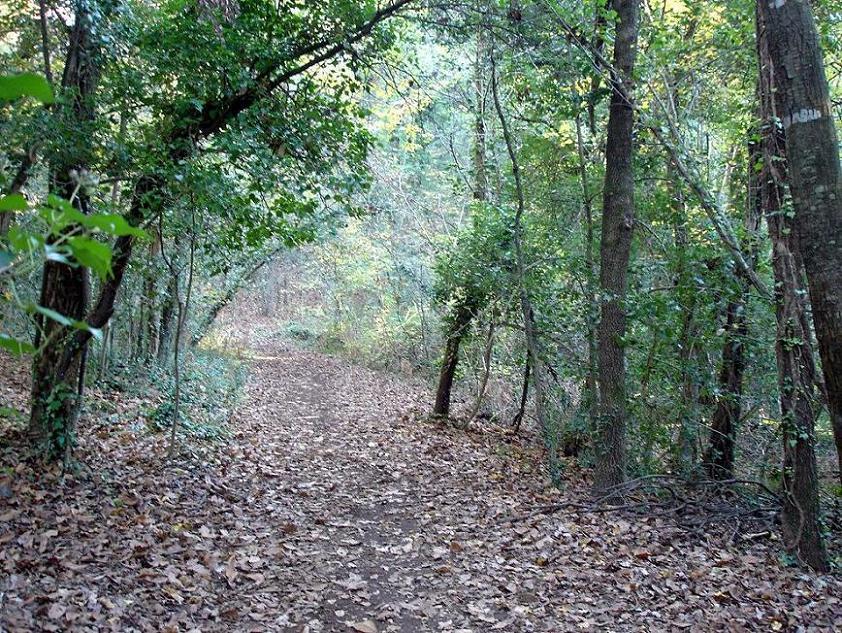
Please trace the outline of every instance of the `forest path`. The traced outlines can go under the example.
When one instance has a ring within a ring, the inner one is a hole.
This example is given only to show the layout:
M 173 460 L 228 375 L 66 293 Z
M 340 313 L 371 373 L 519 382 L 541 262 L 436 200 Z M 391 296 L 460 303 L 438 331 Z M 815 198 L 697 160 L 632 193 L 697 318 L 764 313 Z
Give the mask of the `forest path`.
M 242 437 L 257 438 L 253 472 L 248 513 L 260 524 L 275 523 L 285 535 L 281 546 L 282 582 L 290 591 L 280 600 L 286 609 L 275 624 L 311 631 L 409 631 L 507 628 L 516 618 L 495 597 L 523 595 L 525 602 L 535 602 L 529 578 L 506 572 L 506 561 L 497 547 L 489 547 L 485 531 L 519 504 L 498 484 L 501 478 L 486 447 L 464 437 L 449 437 L 443 428 L 418 421 L 407 412 L 427 405 L 424 390 L 407 385 L 388 375 L 363 369 L 324 355 L 289 350 L 256 358 L 239 424 Z
M 731 530 L 715 528 L 702 535 L 683 532 L 667 518 L 622 516 L 616 513 L 529 514 L 540 506 L 585 493 L 574 475 L 563 493 L 545 487 L 540 453 L 528 443 L 491 429 L 464 432 L 418 419 L 429 403 L 428 389 L 321 354 L 275 347 L 253 352 L 245 398 L 231 422 L 233 436 L 219 444 L 191 443 L 175 463 L 164 462 L 166 435 L 145 433 L 143 424 L 110 427 L 94 416 L 80 435 L 79 457 L 91 471 L 54 480 L 38 479 L 10 455 L 0 483 L 0 631 L 240 632 L 253 631 L 370 633 L 528 631 L 833 631 L 842 627 L 842 581 L 837 577 L 817 577 L 777 564 L 778 543 L 761 537 L 730 545 Z
M 839 625 L 840 609 L 820 602 L 826 598 L 824 581 L 779 571 L 774 551 L 763 545 L 727 551 L 727 535 L 690 536 L 660 519 L 625 519 L 619 516 L 570 514 L 536 515 L 524 521 L 512 521 L 555 499 L 559 492 L 546 488 L 540 472 L 541 454 L 497 433 L 464 433 L 424 421 L 408 412 L 426 409 L 430 396 L 425 389 L 324 355 L 288 350 L 256 358 L 238 425 L 238 437 L 254 449 L 236 460 L 251 470 L 238 476 L 252 485 L 243 504 L 244 526 L 265 552 L 280 552 L 274 562 L 266 562 L 267 584 L 249 589 L 252 603 L 266 606 L 261 622 L 269 628 L 302 631 L 415 631 L 736 630 L 832 630 Z

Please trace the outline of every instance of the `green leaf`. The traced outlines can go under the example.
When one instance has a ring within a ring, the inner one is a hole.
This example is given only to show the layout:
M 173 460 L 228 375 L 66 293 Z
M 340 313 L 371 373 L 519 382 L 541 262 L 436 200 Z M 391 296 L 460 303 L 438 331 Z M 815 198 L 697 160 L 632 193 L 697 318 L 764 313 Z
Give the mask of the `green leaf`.
M 102 336 L 101 329 L 91 327 L 87 322 L 83 321 L 70 319 L 54 310 L 38 305 L 30 306 L 30 311 L 35 311 L 57 322 L 66 327 L 71 327 L 76 329 L 90 332 L 94 338 L 101 340 Z
M 70 225 L 82 223 L 86 218 L 84 214 L 67 201 L 51 194 L 47 199 L 47 203 L 39 209 L 39 216 L 46 222 L 50 228 L 51 233 L 58 234 Z
M 43 236 L 34 234 L 17 227 L 13 227 L 9 230 L 8 237 L 8 241 L 14 251 L 19 253 L 24 252 L 32 252 L 39 249 L 44 242 Z
M 27 96 L 32 97 L 46 104 L 53 103 L 54 99 L 53 93 L 51 88 L 47 81 L 42 76 L 32 73 L 23 73 L 21 74 L 0 76 L 0 100 L 10 101 Z
M 17 356 L 34 352 L 35 348 L 30 343 L 12 337 L 4 333 L 0 333 L 0 348 L 4 349 Z
M 28 206 L 26 200 L 22 194 L 13 194 L 11 195 L 3 196 L 0 200 L 0 212 L 15 211 L 22 211 L 26 210 Z
M 33 310 L 65 326 L 69 327 L 73 325 L 74 321 L 54 310 L 39 305 L 35 305 Z
M 114 236 L 121 236 L 132 235 L 136 237 L 143 237 L 147 234 L 143 231 L 144 230 L 131 226 L 122 216 L 115 214 L 102 214 L 98 215 L 86 216 L 80 221 L 83 225 L 91 229 L 95 229 Z
M 102 279 L 108 276 L 111 271 L 111 265 L 112 253 L 110 247 L 89 237 L 75 236 L 68 239 L 67 243 L 75 260 L 84 266 L 90 268 Z

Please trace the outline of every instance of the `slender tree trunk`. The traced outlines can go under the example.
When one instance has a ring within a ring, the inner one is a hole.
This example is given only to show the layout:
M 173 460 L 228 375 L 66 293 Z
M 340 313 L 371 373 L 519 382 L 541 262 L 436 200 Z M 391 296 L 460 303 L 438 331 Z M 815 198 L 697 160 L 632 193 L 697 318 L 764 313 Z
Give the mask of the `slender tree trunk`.
M 520 402 L 518 411 L 512 421 L 513 433 L 519 432 L 525 413 L 528 398 L 531 368 L 531 358 L 528 349 L 525 356 Z
M 732 479 L 734 468 L 736 432 L 740 418 L 745 363 L 744 344 L 747 333 L 747 327 L 745 315 L 745 296 L 748 289 L 741 279 L 738 297 L 728 301 L 726 309 L 725 326 L 725 337 L 718 380 L 719 393 L 711 423 L 710 435 L 704 458 L 704 467 L 710 477 L 717 479 Z
M 36 161 L 36 151 L 33 146 L 21 159 L 21 162 L 9 187 L 8 194 L 16 194 L 20 192 L 28 179 L 31 170 Z M 12 224 L 13 218 L 13 213 L 0 213 L 0 237 L 6 236 Z
M 842 482 L 842 175 L 838 143 L 820 45 L 810 3 L 803 0 L 778 1 L 772 2 L 758 1 L 757 5 L 765 28 L 768 45 L 768 64 L 774 86 L 775 113 L 781 120 L 785 133 L 790 185 L 795 213 L 794 227 L 806 272 L 830 415 L 836 443 Z
M 492 356 L 494 343 L 495 324 L 495 313 L 493 307 L 489 320 L 488 332 L 483 355 L 483 371 L 475 402 L 467 419 L 468 424 L 476 418 L 480 411 L 490 377 Z
M 157 283 L 158 263 L 161 247 L 157 232 L 155 238 L 150 245 L 148 265 L 150 267 L 145 276 L 142 302 L 146 308 L 145 346 L 144 361 L 149 364 L 157 357 L 160 344 L 160 338 L 161 326 Z
M 458 361 L 459 348 L 473 318 L 473 312 L 467 306 L 461 305 L 455 308 L 447 336 L 433 411 L 433 416 L 447 418 L 450 410 L 452 388 Z
M 719 394 L 712 419 L 710 435 L 704 457 L 704 467 L 709 477 L 717 479 L 727 479 L 734 476 L 736 438 L 741 417 L 743 385 L 746 362 L 745 346 L 748 339 L 747 305 L 752 284 L 751 275 L 756 268 L 759 228 L 762 217 L 759 176 L 755 167 L 761 156 L 759 144 L 752 140 L 748 147 L 748 156 L 746 209 L 744 222 L 747 248 L 744 258 L 748 271 L 738 267 L 735 272 L 735 280 L 738 288 L 735 296 L 729 299 L 726 306 L 725 333 L 719 377 Z
M 488 185 L 486 161 L 486 140 L 485 117 L 487 85 L 487 63 L 489 51 L 486 25 L 481 23 L 478 27 L 476 38 L 476 56 L 474 68 L 474 81 L 475 103 L 474 120 L 475 124 L 473 144 L 474 198 L 482 203 L 487 200 Z
M 266 265 L 280 249 L 278 249 L 265 256 L 237 279 L 227 285 L 228 287 L 223 294 L 208 310 L 201 318 L 191 338 L 191 345 L 196 346 L 207 333 L 218 315 L 223 309 L 231 303 L 245 283 L 252 279 L 258 271 Z M 337 305 L 337 313 L 341 310 L 341 306 Z
M 177 295 L 178 291 L 176 278 L 171 276 L 161 305 L 159 342 L 157 357 L 158 363 L 163 366 L 169 357 L 172 346 L 173 330 L 173 319 L 177 301 Z
M 591 76 L 591 82 L 587 100 L 587 112 L 589 129 L 592 137 L 595 137 L 597 133 L 596 124 L 596 105 L 602 80 L 602 76 L 598 71 Z M 594 31 L 592 43 L 592 48 L 598 55 L 602 55 L 604 50 L 604 34 L 607 24 L 605 6 L 600 3 L 596 3 L 594 23 Z
M 550 476 L 554 483 L 558 482 L 557 429 L 551 427 L 546 414 L 545 391 L 541 346 L 535 326 L 536 322 L 535 315 L 527 283 L 526 265 L 523 241 L 523 216 L 525 212 L 525 200 L 520 167 L 514 142 L 500 101 L 495 61 L 492 53 L 490 58 L 492 91 L 495 108 L 499 119 L 514 179 L 517 206 L 513 226 L 513 237 L 518 288 L 527 350 L 532 360 L 532 380 L 535 397 L 535 412 L 549 458 Z
M 597 299 L 597 274 L 593 248 L 594 235 L 593 208 L 586 168 L 586 156 L 580 115 L 576 116 L 577 151 L 579 162 L 579 176 L 582 193 L 583 219 L 583 236 L 585 248 L 586 283 L 585 290 L 587 309 L 585 323 L 588 354 L 587 371 L 585 382 L 589 428 L 588 435 L 597 428 L 598 416 L 598 371 L 597 326 L 599 318 L 599 307 Z
M 599 422 L 596 443 L 596 465 L 594 475 L 594 488 L 598 491 L 622 483 L 626 474 L 626 377 L 624 339 L 626 331 L 625 299 L 634 220 L 634 197 L 633 140 L 634 112 L 631 104 L 632 76 L 636 54 L 638 30 L 638 0 L 614 0 L 612 6 L 617 15 L 611 83 L 612 91 L 607 137 L 602 230 L 600 249 L 600 288 L 606 299 L 602 306 L 598 337 L 599 398 Z
M 486 133 L 484 115 L 486 99 L 486 62 L 488 54 L 488 42 L 484 24 L 479 24 L 476 35 L 476 54 L 474 70 L 474 86 L 475 98 L 473 153 L 474 199 L 482 203 L 488 199 L 488 186 L 486 156 Z M 475 310 L 465 303 L 454 307 L 451 314 L 433 410 L 433 416 L 447 418 L 450 410 L 452 387 L 458 363 L 459 351 L 462 340 L 467 332 L 473 319 Z
M 175 449 L 180 412 L 181 386 L 181 354 L 183 334 L 191 299 L 194 276 L 195 250 L 196 244 L 196 219 L 195 200 L 192 200 L 191 192 L 191 209 L 192 225 L 188 269 L 188 277 L 185 298 L 182 300 L 178 292 L 178 276 L 174 273 L 176 293 L 178 300 L 178 308 L 173 363 L 175 387 L 174 392 L 173 413 L 169 447 L 167 457 L 172 459 Z
M 761 185 L 761 199 L 773 248 L 772 261 L 775 280 L 775 297 L 777 328 L 776 347 L 782 424 L 783 456 L 783 494 L 782 529 L 785 545 L 803 561 L 817 570 L 826 571 L 829 565 L 819 523 L 819 501 L 817 468 L 814 450 L 815 436 L 814 430 L 817 404 L 816 381 L 817 377 L 809 329 L 807 324 L 803 282 L 798 254 L 799 245 L 786 200 L 787 156 L 784 150 L 786 132 L 779 126 L 773 101 L 778 85 L 770 57 L 768 23 L 764 20 L 762 12 L 757 12 L 757 37 L 760 68 L 758 96 L 760 101 L 762 158 Z

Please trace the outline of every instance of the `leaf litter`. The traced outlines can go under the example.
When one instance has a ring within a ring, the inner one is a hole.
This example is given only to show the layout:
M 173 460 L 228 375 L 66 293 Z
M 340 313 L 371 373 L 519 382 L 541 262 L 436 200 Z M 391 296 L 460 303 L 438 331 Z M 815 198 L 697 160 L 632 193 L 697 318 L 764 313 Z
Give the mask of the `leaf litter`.
M 136 425 L 101 426 L 84 419 L 77 454 L 81 468 L 63 476 L 58 469 L 40 475 L 20 457 L 19 443 L 4 438 L 0 483 L 0 631 L 185 631 L 407 632 L 562 631 L 832 631 L 842 629 L 842 579 L 837 575 L 815 575 L 779 563 L 780 544 L 773 534 L 736 541 L 714 525 L 704 532 L 687 532 L 666 517 L 599 512 L 533 513 L 537 506 L 587 499 L 582 474 L 570 468 L 564 492 L 548 486 L 539 449 L 492 427 L 462 431 L 423 419 L 431 395 L 425 387 L 320 354 L 275 346 L 252 360 L 245 400 L 231 422 L 231 436 L 223 443 L 199 443 L 170 463 L 163 462 L 166 434 L 147 434 Z M 25 382 L 15 375 L 3 390 L 20 394 Z

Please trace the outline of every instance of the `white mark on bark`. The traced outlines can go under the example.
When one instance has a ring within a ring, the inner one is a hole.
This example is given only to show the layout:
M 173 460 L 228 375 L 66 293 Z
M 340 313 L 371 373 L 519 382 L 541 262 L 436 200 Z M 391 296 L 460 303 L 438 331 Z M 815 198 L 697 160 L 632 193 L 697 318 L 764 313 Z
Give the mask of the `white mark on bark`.
M 769 7 L 773 9 L 778 9 L 785 5 L 786 1 L 787 0 L 773 0 L 768 3 Z
M 790 128 L 791 124 L 809 122 L 822 118 L 822 113 L 819 109 L 804 108 L 796 112 L 791 115 L 787 115 L 783 117 L 782 121 L 784 129 Z

